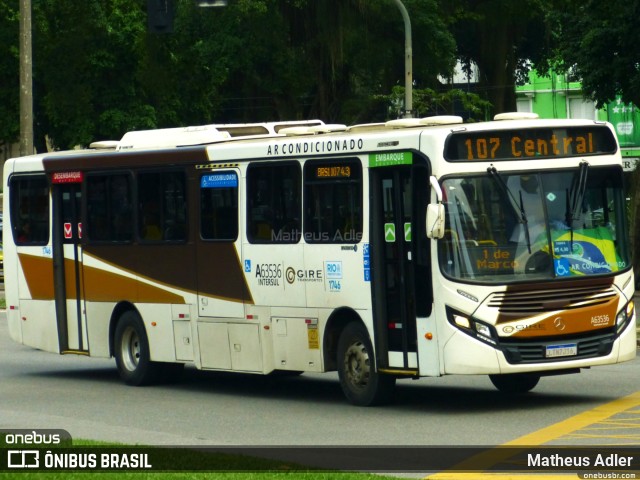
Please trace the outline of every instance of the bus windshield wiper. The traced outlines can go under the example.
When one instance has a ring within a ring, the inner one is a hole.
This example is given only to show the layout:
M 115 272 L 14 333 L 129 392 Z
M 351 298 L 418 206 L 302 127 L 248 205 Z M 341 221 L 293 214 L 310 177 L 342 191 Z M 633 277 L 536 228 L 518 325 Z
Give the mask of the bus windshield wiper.
M 528 251 L 531 255 L 531 248 L 528 224 L 521 191 L 519 197 L 519 204 L 513 193 L 508 186 L 495 167 L 492 165 L 486 169 L 488 174 L 494 179 L 504 195 L 509 201 L 509 203 L 518 218 L 519 223 L 523 226 Z
M 574 175 L 570 189 L 567 193 L 566 198 L 567 205 L 566 208 L 565 217 L 566 223 L 570 230 L 571 239 L 571 248 L 573 241 L 573 222 L 579 218 L 582 212 L 582 205 L 586 189 L 589 164 L 585 160 L 579 164 L 579 170 L 577 176 Z

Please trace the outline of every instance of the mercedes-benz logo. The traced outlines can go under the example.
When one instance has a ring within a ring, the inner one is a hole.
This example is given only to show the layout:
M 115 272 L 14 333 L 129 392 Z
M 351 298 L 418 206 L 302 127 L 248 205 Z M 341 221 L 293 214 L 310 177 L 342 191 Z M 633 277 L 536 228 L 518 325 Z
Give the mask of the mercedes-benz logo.
M 564 322 L 561 318 L 562 317 L 557 317 L 553 322 L 556 329 L 562 331 L 566 328 L 566 326 Z

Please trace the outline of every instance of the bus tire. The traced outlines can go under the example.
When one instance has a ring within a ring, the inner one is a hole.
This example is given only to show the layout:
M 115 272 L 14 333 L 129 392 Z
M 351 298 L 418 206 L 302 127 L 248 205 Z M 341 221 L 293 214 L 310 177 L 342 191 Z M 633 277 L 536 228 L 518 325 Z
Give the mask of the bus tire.
M 127 311 L 119 319 L 115 332 L 115 356 L 117 368 L 120 376 L 127 385 L 136 386 L 148 385 L 157 381 L 162 369 L 160 364 L 151 361 L 148 339 L 144 325 L 139 315 L 133 311 Z
M 341 386 L 344 394 L 351 403 L 358 406 L 369 406 L 385 404 L 392 400 L 395 386 L 395 377 L 377 373 L 372 345 L 367 331 L 361 323 L 353 322 L 347 325 L 341 334 L 338 342 L 337 355 L 338 372 Z
M 509 394 L 523 394 L 528 392 L 534 388 L 538 383 L 540 379 L 540 375 L 527 373 L 525 374 L 513 374 L 489 375 L 489 377 L 494 386 L 501 392 Z

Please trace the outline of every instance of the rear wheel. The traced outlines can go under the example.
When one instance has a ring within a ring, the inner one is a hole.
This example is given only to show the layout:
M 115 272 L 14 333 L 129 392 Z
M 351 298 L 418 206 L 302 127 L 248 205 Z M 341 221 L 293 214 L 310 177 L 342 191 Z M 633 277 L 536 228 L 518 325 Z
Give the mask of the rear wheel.
M 368 333 L 362 324 L 353 322 L 347 325 L 339 338 L 338 347 L 338 371 L 341 387 L 346 397 L 352 404 L 360 406 L 370 406 L 388 403 L 392 400 L 395 384 L 395 377 L 379 374 L 376 370 L 373 349 Z
M 521 394 L 526 393 L 533 389 L 538 383 L 540 379 L 540 375 L 534 374 L 504 374 L 502 375 L 489 375 L 491 381 L 496 388 L 502 392 L 510 394 Z
M 151 361 L 147 334 L 141 318 L 135 311 L 128 311 L 123 314 L 118 322 L 115 333 L 115 353 L 116 363 L 120 376 L 126 384 L 134 386 L 148 385 L 158 380 L 162 371 L 162 364 Z

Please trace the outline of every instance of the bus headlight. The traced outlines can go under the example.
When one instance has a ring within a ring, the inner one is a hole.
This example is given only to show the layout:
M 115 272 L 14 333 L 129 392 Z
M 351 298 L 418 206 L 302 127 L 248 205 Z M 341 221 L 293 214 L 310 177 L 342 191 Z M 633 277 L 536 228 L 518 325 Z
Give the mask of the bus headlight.
M 616 333 L 619 334 L 633 318 L 635 313 L 635 306 L 633 300 L 630 300 L 616 316 Z
M 474 319 L 469 315 L 456 311 L 453 308 L 446 306 L 447 317 L 450 323 L 462 331 L 476 338 L 492 345 L 497 345 L 493 327 L 483 322 Z
M 490 330 L 489 326 L 479 322 L 474 322 L 474 325 L 477 333 L 482 336 L 489 340 L 493 341 L 491 333 L 491 328 Z

